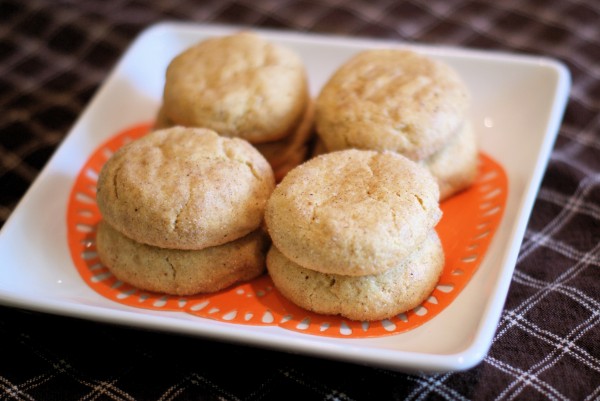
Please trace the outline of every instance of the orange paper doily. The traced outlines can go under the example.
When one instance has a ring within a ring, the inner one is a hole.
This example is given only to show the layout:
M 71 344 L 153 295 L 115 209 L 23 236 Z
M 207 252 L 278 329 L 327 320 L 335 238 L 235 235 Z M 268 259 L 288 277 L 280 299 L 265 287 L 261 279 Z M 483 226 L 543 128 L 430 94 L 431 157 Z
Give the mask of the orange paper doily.
M 70 252 L 76 268 L 87 285 L 102 296 L 119 303 L 134 307 L 165 311 L 181 311 L 200 317 L 238 324 L 270 326 L 276 326 L 303 333 L 328 337 L 361 338 L 397 334 L 418 327 L 442 312 L 458 295 L 467 284 L 481 263 L 503 215 L 507 196 L 507 177 L 502 167 L 490 157 L 481 152 L 478 178 L 471 188 L 441 203 L 444 216 L 436 228 L 442 241 L 446 259 L 445 267 L 437 286 L 427 300 L 416 308 L 389 319 L 371 322 L 352 321 L 341 317 L 316 314 L 297 307 L 280 295 L 267 275 L 213 294 L 202 294 L 185 297 L 158 294 L 140 290 L 116 279 L 98 258 L 95 246 L 95 228 L 101 217 L 95 201 L 97 178 L 102 166 L 119 147 L 146 134 L 152 124 L 144 123 L 127 129 L 112 137 L 92 154 L 81 170 L 72 189 L 67 210 L 67 229 Z

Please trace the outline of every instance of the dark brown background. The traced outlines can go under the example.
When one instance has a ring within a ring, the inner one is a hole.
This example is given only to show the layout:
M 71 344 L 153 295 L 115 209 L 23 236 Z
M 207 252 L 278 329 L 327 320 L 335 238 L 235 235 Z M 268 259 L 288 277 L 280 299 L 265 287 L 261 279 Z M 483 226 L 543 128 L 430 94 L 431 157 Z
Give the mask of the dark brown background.
M 563 60 L 572 73 L 573 85 L 564 120 L 528 225 L 506 304 L 491 350 L 480 365 L 468 371 L 435 375 L 405 374 L 351 364 L 65 318 L 0 307 L 0 400 L 274 400 L 289 399 L 370 400 L 468 400 L 596 400 L 600 398 L 600 3 L 596 1 L 485 1 L 467 0 L 439 1 L 237 1 L 90 1 L 0 0 L 0 224 L 3 224 L 123 52 L 141 30 L 161 20 L 210 22 L 378 38 L 539 54 Z

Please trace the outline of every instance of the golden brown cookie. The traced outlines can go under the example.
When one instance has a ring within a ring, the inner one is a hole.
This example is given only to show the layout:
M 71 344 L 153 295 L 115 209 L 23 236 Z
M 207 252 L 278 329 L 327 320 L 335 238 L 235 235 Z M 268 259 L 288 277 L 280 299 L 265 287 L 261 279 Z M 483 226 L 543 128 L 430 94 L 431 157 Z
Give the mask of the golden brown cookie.
M 320 273 L 303 267 L 286 258 L 276 247 L 272 246 L 267 256 L 267 268 L 275 286 L 287 299 L 299 306 L 312 312 L 330 315 L 340 315 L 352 320 L 368 321 L 386 319 L 416 307 L 424 301 L 436 286 L 444 265 L 444 255 L 440 240 L 435 230 L 431 230 L 425 240 L 414 251 L 392 268 L 379 274 L 362 276 L 350 276 Z
M 178 250 L 162 248 L 141 244 L 126 237 L 102 220 L 97 227 L 97 250 L 102 263 L 120 280 L 142 290 L 178 295 L 190 295 L 218 291 L 236 283 L 252 279 L 262 274 L 265 269 L 265 256 L 269 241 L 265 232 L 259 229 L 243 237 L 225 244 L 200 250 Z
M 478 169 L 478 158 L 479 150 L 476 136 L 471 124 L 466 121 L 461 128 L 449 141 L 444 147 L 433 155 L 423 161 L 424 165 L 428 168 L 437 180 L 440 187 L 440 201 L 444 200 L 469 187 L 474 181 L 476 177 Z
M 103 218 L 120 232 L 138 242 L 159 247 L 179 249 L 200 249 L 225 243 L 241 237 L 257 229 L 261 224 L 266 202 L 275 185 L 272 169 L 262 155 L 244 139 L 221 137 L 211 130 L 195 128 L 174 127 L 155 131 L 121 148 L 106 162 L 99 175 L 97 187 L 97 203 Z
M 242 32 L 235 34 L 205 39 L 176 56 L 167 68 L 163 97 L 163 103 L 166 116 L 177 125 L 211 128 L 221 135 L 242 138 L 252 143 L 260 143 L 278 140 L 292 133 L 301 120 L 308 101 L 308 82 L 304 64 L 298 55 L 286 47 L 270 42 L 251 32 Z
M 328 153 L 311 159 L 290 171 L 278 185 L 268 201 L 265 213 L 265 223 L 275 246 L 288 258 L 302 266 L 316 271 L 354 276 L 379 273 L 394 267 L 420 244 L 440 219 L 442 213 L 439 207 L 439 188 L 434 178 L 426 168 L 395 152 L 380 152 L 351 149 Z
M 396 151 L 414 160 L 421 160 L 430 156 L 441 148 L 460 127 L 465 119 L 469 105 L 469 93 L 458 74 L 447 64 L 410 50 L 390 49 L 374 49 L 360 52 L 342 65 L 330 78 L 323 87 L 317 99 L 315 119 L 316 131 L 330 151 L 352 148 Z

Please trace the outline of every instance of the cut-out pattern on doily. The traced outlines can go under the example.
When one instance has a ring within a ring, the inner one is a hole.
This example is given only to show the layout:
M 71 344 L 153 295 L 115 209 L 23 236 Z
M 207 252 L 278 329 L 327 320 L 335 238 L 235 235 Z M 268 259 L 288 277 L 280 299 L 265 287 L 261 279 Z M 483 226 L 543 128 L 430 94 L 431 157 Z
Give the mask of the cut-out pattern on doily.
M 172 296 L 142 291 L 116 279 L 98 258 L 95 246 L 95 232 L 97 224 L 101 218 L 95 199 L 97 178 L 102 166 L 115 151 L 125 144 L 146 134 L 151 124 L 139 124 L 116 135 L 100 146 L 90 157 L 79 173 L 69 198 L 67 221 L 68 243 L 75 266 L 86 284 L 99 294 L 118 303 L 134 307 L 166 311 L 182 311 L 198 317 L 238 324 L 269 326 L 277 326 L 298 332 L 328 337 L 357 338 L 382 336 L 401 333 L 419 326 L 433 318 L 446 308 L 461 292 L 480 265 L 499 225 L 505 208 L 508 184 L 506 175 L 502 167 L 490 157 L 481 152 L 478 178 L 471 188 L 441 203 L 444 215 L 437 227 L 445 252 L 446 264 L 438 284 L 430 296 L 418 307 L 389 319 L 371 322 L 358 322 L 335 316 L 318 315 L 299 308 L 281 296 L 267 275 L 213 294 L 203 294 L 186 297 Z

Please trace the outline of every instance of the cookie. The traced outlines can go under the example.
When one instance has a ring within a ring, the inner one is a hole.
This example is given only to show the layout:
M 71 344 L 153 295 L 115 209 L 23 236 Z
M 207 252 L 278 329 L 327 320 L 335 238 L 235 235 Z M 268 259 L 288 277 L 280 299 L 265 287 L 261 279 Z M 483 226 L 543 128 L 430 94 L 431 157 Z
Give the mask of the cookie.
M 362 276 L 350 276 L 320 273 L 303 267 L 286 258 L 276 247 L 272 246 L 267 256 L 267 268 L 275 287 L 290 301 L 303 308 L 316 313 L 331 315 L 340 315 L 352 320 L 367 321 L 386 319 L 414 308 L 423 302 L 435 288 L 444 266 L 444 254 L 439 238 L 434 230 L 430 230 L 425 240 L 412 253 L 402 260 L 394 267 L 379 274 Z
M 142 290 L 183 296 L 218 291 L 239 282 L 250 280 L 264 273 L 265 269 L 265 255 L 269 242 L 265 232 L 259 229 L 243 237 L 225 244 L 200 250 L 180 250 L 160 248 L 139 243 L 128 238 L 102 220 L 97 227 L 97 249 L 100 260 L 118 279 Z
M 471 124 L 466 121 L 463 125 L 444 147 L 433 155 L 423 161 L 424 165 L 429 169 L 438 182 L 440 189 L 440 201 L 447 199 L 472 185 L 477 175 L 478 169 L 478 158 L 479 150 L 476 136 Z
M 396 151 L 414 160 L 423 160 L 438 151 L 461 126 L 467 115 L 470 99 L 468 90 L 458 74 L 445 63 L 409 50 L 393 49 L 375 49 L 360 52 L 340 66 L 322 88 L 317 98 L 315 117 L 316 130 L 328 150 L 332 151 L 349 148 Z
M 126 145 L 113 154 L 100 171 L 97 186 L 97 201 L 100 212 L 105 220 L 121 233 L 138 242 L 159 247 L 190 250 L 219 245 L 239 238 L 257 229 L 261 224 L 266 203 L 275 185 L 272 169 L 262 155 L 244 139 L 222 137 L 209 129 L 175 127 L 156 131 Z
M 243 138 L 252 143 L 260 143 L 278 140 L 291 134 L 302 119 L 308 102 L 308 80 L 303 62 L 295 52 L 283 46 L 270 42 L 251 32 L 243 32 L 235 34 L 208 38 L 189 48 L 173 58 L 167 68 L 163 93 L 163 103 L 166 116 L 177 125 L 210 128 L 222 135 Z
M 394 267 L 417 247 L 441 218 L 442 213 L 439 207 L 439 188 L 434 178 L 426 168 L 397 153 L 351 149 L 323 154 L 309 160 L 290 171 L 278 185 L 268 200 L 265 213 L 265 223 L 274 244 L 285 256 L 303 267 L 325 273 L 333 273 L 353 276 L 378 273 Z

